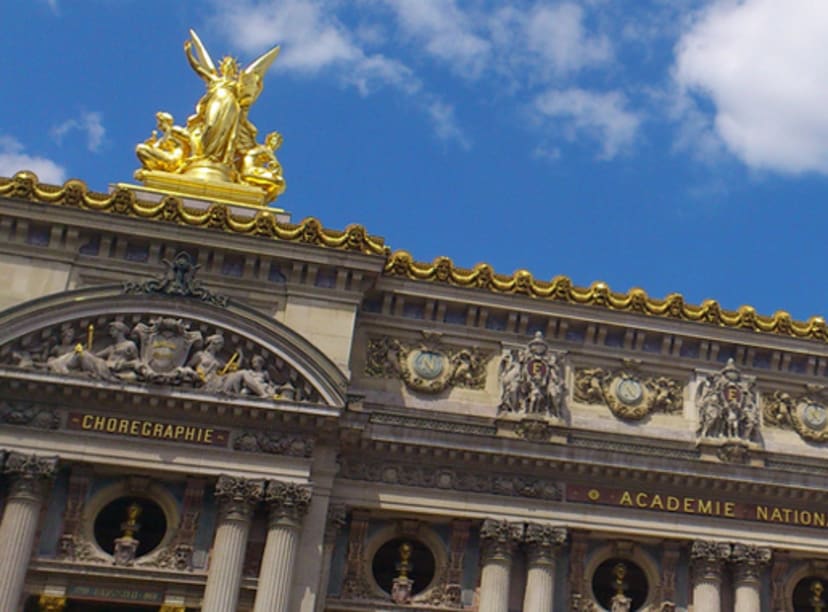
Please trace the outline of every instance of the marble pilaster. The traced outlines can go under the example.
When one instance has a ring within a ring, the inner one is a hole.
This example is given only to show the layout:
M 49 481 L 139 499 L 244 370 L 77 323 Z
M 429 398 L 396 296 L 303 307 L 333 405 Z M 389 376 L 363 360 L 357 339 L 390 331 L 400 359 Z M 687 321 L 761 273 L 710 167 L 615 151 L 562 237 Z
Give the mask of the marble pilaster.
M 265 500 L 269 508 L 268 532 L 258 582 L 258 586 L 254 606 L 254 612 L 287 612 L 290 600 L 293 571 L 302 521 L 308 509 L 311 499 L 311 491 L 309 487 L 271 479 L 266 485 Z
M 215 495 L 219 503 L 219 514 L 202 608 L 202 612 L 235 612 L 237 605 L 251 518 L 256 505 L 264 493 L 264 482 L 260 480 L 253 480 L 222 475 L 216 484 Z
M 40 512 L 46 493 L 46 486 L 55 476 L 57 464 L 57 457 L 46 457 L 10 452 L 7 457 L 2 471 L 9 477 L 10 486 L 0 527 L 0 575 L 0 610 L 17 610 L 22 596 L 25 579 L 37 531 Z

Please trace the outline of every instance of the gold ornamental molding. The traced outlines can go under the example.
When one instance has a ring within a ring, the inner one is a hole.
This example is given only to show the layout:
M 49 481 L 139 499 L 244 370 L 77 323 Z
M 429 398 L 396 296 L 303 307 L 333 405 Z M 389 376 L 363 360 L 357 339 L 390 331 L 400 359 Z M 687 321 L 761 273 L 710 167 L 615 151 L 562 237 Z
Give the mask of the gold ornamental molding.
M 142 200 L 129 187 L 119 186 L 108 194 L 92 192 L 83 181 L 73 179 L 65 182 L 63 187 L 39 183 L 36 175 L 24 170 L 11 178 L 0 178 L 0 196 L 60 206 L 115 214 L 181 225 L 213 229 L 238 234 L 257 236 L 363 253 L 388 255 L 389 251 L 381 237 L 369 236 L 362 225 L 350 225 L 343 231 L 324 228 L 318 219 L 308 217 L 297 224 L 280 222 L 274 213 L 266 209 L 256 210 L 253 215 L 251 209 L 245 209 L 245 213 L 237 213 L 235 207 L 222 203 L 214 203 L 203 210 L 192 209 L 177 197 L 167 196 L 157 202 Z
M 384 275 L 487 291 L 498 294 L 515 295 L 578 305 L 588 305 L 609 310 L 806 339 L 828 341 L 828 325 L 823 317 L 817 316 L 798 322 L 787 312 L 779 311 L 770 316 L 758 314 L 753 307 L 746 305 L 736 310 L 725 310 L 714 300 L 706 300 L 699 305 L 687 304 L 681 294 L 673 293 L 662 299 L 650 297 L 643 289 L 635 288 L 626 293 L 614 292 L 604 282 L 596 282 L 588 287 L 576 287 L 567 276 L 556 276 L 551 281 L 537 280 L 528 270 L 519 270 L 511 275 L 497 274 L 489 264 L 481 263 L 470 269 L 457 267 L 449 257 L 438 257 L 432 263 L 416 262 L 409 252 L 402 250 L 392 252 L 381 237 L 369 235 L 363 225 L 353 224 L 342 230 L 324 228 L 319 220 L 309 217 L 296 224 L 279 221 L 274 211 L 264 208 L 240 213 L 237 208 L 223 203 L 214 203 L 202 210 L 192 209 L 177 197 L 167 196 L 156 202 L 141 200 L 130 187 L 118 186 L 109 194 L 91 192 L 83 181 L 72 179 L 60 186 L 41 184 L 34 173 L 22 170 L 11 178 L 0 177 L 0 196 L 21 200 L 115 214 L 174 224 L 213 229 L 232 233 L 270 238 L 374 255 L 385 255 Z

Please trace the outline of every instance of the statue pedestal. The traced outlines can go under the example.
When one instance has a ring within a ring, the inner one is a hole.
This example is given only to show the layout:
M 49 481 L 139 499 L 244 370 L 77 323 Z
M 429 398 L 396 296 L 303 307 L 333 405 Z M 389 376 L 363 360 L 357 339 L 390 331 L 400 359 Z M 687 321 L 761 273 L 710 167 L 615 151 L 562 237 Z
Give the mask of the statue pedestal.
M 268 206 L 264 204 L 254 205 L 223 198 L 207 193 L 195 194 L 169 188 L 152 188 L 147 186 L 124 183 L 118 183 L 110 186 L 110 191 L 116 188 L 124 188 L 134 193 L 140 200 L 159 204 L 166 196 L 173 196 L 179 198 L 187 209 L 198 212 L 205 212 L 214 204 L 218 203 L 226 206 L 233 215 L 243 220 L 252 219 L 263 210 L 273 215 L 279 223 L 291 223 L 291 214 L 281 208 Z M 205 185 L 199 182 L 199 187 L 204 191 Z M 178 177 L 180 175 L 170 175 Z
M 206 180 L 202 177 L 194 178 L 186 175 L 155 170 L 146 170 L 142 169 L 135 172 L 135 178 L 141 181 L 147 190 L 157 191 L 169 195 L 192 197 L 228 204 L 260 208 L 266 208 L 266 193 L 261 189 L 246 184 L 217 180 Z

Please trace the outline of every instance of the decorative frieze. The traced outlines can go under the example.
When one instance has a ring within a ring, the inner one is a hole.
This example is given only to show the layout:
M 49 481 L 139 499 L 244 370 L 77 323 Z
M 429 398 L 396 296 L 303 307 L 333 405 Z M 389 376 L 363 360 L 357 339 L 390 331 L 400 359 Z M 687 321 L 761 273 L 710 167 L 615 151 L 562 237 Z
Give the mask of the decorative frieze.
M 314 441 L 311 437 L 294 434 L 267 432 L 243 432 L 234 439 L 233 444 L 234 449 L 247 452 L 259 452 L 263 453 L 296 457 L 311 457 L 313 453 Z
M 500 402 L 498 409 L 499 413 L 535 415 L 564 419 L 564 387 L 563 354 L 552 351 L 540 332 L 537 332 L 524 348 L 507 350 L 504 354 L 499 365 Z
M 400 378 L 412 390 L 428 393 L 438 393 L 450 387 L 459 387 L 475 389 L 481 389 L 485 386 L 487 356 L 477 349 L 449 347 L 443 344 L 438 334 L 429 334 L 423 333 L 423 340 L 416 342 L 408 342 L 387 336 L 368 340 L 365 372 L 369 376 L 391 378 Z
M 394 463 L 380 461 L 362 460 L 349 457 L 342 460 L 340 473 L 343 478 L 396 485 L 444 489 L 551 500 L 562 500 L 562 490 L 557 482 L 533 477 L 504 473 L 480 472 L 470 472 L 448 467 L 434 467 L 425 465 Z
M 591 404 L 607 405 L 614 415 L 624 420 L 640 420 L 653 413 L 676 413 L 682 411 L 682 384 L 677 380 L 664 376 L 643 376 L 634 365 L 628 364 L 625 368 L 613 370 L 598 368 L 588 368 L 576 369 L 574 374 L 573 397 L 575 401 Z
M 28 402 L 5 402 L 0 402 L 0 423 L 4 423 L 12 425 L 19 425 L 32 427 L 40 429 L 58 429 L 60 425 L 60 418 L 54 409 L 38 406 Z

